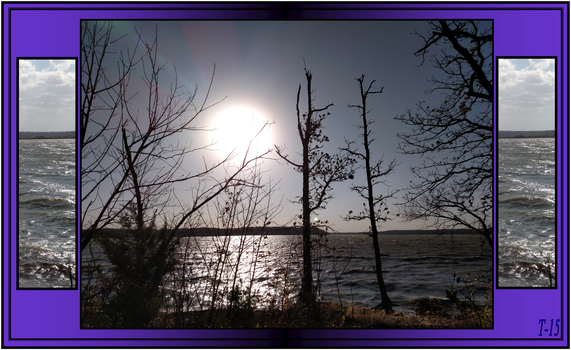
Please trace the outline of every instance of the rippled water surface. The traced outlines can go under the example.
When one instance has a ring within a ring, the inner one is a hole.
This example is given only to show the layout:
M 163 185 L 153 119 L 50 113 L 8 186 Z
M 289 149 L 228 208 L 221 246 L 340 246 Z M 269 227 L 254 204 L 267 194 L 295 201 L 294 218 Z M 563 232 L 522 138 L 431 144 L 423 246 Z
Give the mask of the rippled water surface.
M 185 280 L 186 287 L 180 284 L 170 284 L 171 288 L 178 290 L 185 288 L 196 296 L 192 307 L 198 309 L 208 303 L 213 280 L 220 284 L 220 290 L 231 290 L 234 284 L 243 290 L 252 281 L 252 293 L 266 303 L 272 299 L 279 303 L 288 288 L 293 296 L 299 291 L 301 260 L 301 236 L 271 235 L 266 237 L 254 236 L 190 237 L 181 239 L 177 280 Z M 492 254 L 488 244 L 476 235 L 439 236 L 434 234 L 391 234 L 380 236 L 381 251 L 384 255 L 383 264 L 384 278 L 389 295 L 397 311 L 412 312 L 412 300 L 429 297 L 446 298 L 446 289 L 451 289 L 454 274 L 465 277 L 470 274 L 469 282 L 492 280 Z M 323 300 L 361 303 L 373 307 L 379 305 L 381 300 L 374 267 L 374 256 L 371 238 L 366 234 L 329 234 L 321 249 L 314 249 L 313 256 L 314 280 L 317 286 L 319 280 Z M 476 283 L 470 287 L 479 301 L 486 301 L 486 289 L 484 284 Z M 101 254 L 100 248 L 96 248 L 96 257 Z M 462 286 L 454 285 L 456 291 Z M 237 268 L 239 273 L 232 272 Z M 103 266 L 110 266 L 104 262 Z
M 19 245 L 18 278 L 19 288 L 71 288 L 71 280 L 75 280 L 76 242 L 76 216 L 75 212 L 76 198 L 75 182 L 76 178 L 75 140 L 54 139 L 38 140 L 19 140 L 18 200 L 19 230 L 18 241 Z
M 503 287 L 550 287 L 550 274 L 554 275 L 555 242 L 555 138 L 542 138 L 540 139 L 499 139 L 498 217 L 499 229 L 498 252 L 499 271 L 498 286 Z

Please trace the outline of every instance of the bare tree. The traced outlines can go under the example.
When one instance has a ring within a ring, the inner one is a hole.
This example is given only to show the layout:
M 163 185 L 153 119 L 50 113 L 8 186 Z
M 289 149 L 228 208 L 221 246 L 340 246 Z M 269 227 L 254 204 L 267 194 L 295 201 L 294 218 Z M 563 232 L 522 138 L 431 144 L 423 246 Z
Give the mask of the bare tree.
M 94 219 L 86 229 L 82 229 L 81 240 L 81 252 L 85 249 L 95 234 L 110 221 L 109 209 L 113 207 L 114 198 L 113 194 L 106 202 L 100 197 L 99 190 L 105 182 L 109 181 L 121 164 L 111 163 L 107 158 L 120 133 L 120 105 L 122 100 L 124 81 L 128 80 L 132 71 L 142 58 L 136 58 L 137 45 L 132 53 L 126 54 L 108 51 L 109 47 L 118 43 L 123 37 L 114 39 L 112 34 L 113 28 L 112 22 L 105 23 L 81 21 L 81 97 L 82 101 L 80 125 L 81 178 L 82 188 L 81 202 L 82 206 L 82 225 L 86 224 L 86 213 L 96 205 L 100 215 Z M 107 57 L 119 54 L 116 74 L 110 73 L 105 65 L 104 61 Z M 124 178 L 114 181 L 115 190 L 110 192 L 118 194 L 126 178 L 126 173 Z
M 382 167 L 384 162 L 382 158 L 376 162 L 372 163 L 371 158 L 371 145 L 374 140 L 371 137 L 370 125 L 375 121 L 367 119 L 367 115 L 370 110 L 367 110 L 367 96 L 382 93 L 383 89 L 375 90 L 371 90 L 376 80 L 371 81 L 368 87 L 365 90 L 363 86 L 364 78 L 364 74 L 360 78 L 356 79 L 359 83 L 361 98 L 361 105 L 347 105 L 351 108 L 357 108 L 360 112 L 362 119 L 362 124 L 357 127 L 362 130 L 362 143 L 364 152 L 354 147 L 354 141 L 346 141 L 347 145 L 342 150 L 365 163 L 366 185 L 352 185 L 351 190 L 357 192 L 361 198 L 365 199 L 368 202 L 361 213 L 354 215 L 352 211 L 343 219 L 348 220 L 370 220 L 370 228 L 373 240 L 373 246 L 375 258 L 375 266 L 378 284 L 382 300 L 380 306 L 389 314 L 393 312 L 392 307 L 392 303 L 388 295 L 383 277 L 382 268 L 382 262 L 379 244 L 379 235 L 377 223 L 381 221 L 385 221 L 389 219 L 388 215 L 390 214 L 386 201 L 390 198 L 394 197 L 396 190 L 388 190 L 386 195 L 375 195 L 374 188 L 380 184 L 386 184 L 386 176 L 393 172 L 393 171 L 398 164 L 396 158 L 390 161 L 386 168 Z
M 158 28 L 153 42 L 142 41 L 140 34 L 135 51 L 117 52 L 117 73 L 112 74 L 107 67 L 110 57 L 109 48 L 120 39 L 112 39 L 112 23 L 82 22 L 82 96 L 83 104 L 81 116 L 82 188 L 82 223 L 81 250 L 85 248 L 97 233 L 106 227 L 112 227 L 124 211 L 134 202 L 137 208 L 137 223 L 140 227 L 154 216 L 162 217 L 173 198 L 172 185 L 207 177 L 230 160 L 232 154 L 221 161 L 210 164 L 205 163 L 202 169 L 196 165 L 191 172 L 182 168 L 183 162 L 189 154 L 208 149 L 210 145 L 194 147 L 189 143 L 180 143 L 175 136 L 207 130 L 196 123 L 201 114 L 221 101 L 207 104 L 214 77 L 214 71 L 203 101 L 195 104 L 198 89 L 188 90 L 178 84 L 175 67 L 175 79 L 170 84 L 160 79 L 161 73 L 167 68 L 166 64 L 160 65 L 157 58 L 158 46 Z M 193 193 L 192 204 L 184 206 L 183 212 L 173 224 L 173 233 L 196 211 L 234 182 L 236 175 L 247 167 L 253 159 L 246 154 L 240 165 L 223 180 L 217 179 L 209 186 L 199 188 Z M 130 88 L 130 80 L 135 67 L 142 69 L 142 77 L 148 98 L 145 113 L 135 108 L 130 101 L 144 91 Z M 143 46 L 142 54 L 137 55 L 139 45 Z M 265 157 L 266 152 L 254 158 Z M 158 209 L 158 213 L 153 212 L 152 208 Z
M 420 166 L 410 168 L 420 182 L 411 182 L 402 207 L 408 220 L 421 219 L 430 220 L 438 229 L 468 228 L 483 236 L 492 248 L 492 219 L 493 200 L 492 196 L 493 162 L 492 154 L 493 136 L 492 102 L 493 98 L 492 32 L 491 24 L 469 20 L 465 21 L 439 21 L 430 22 L 430 28 L 428 37 L 415 33 L 424 40 L 424 46 L 414 54 L 425 62 L 426 55 L 431 55 L 431 62 L 440 72 L 439 76 L 430 78 L 434 86 L 428 93 L 437 92 L 443 94 L 444 99 L 438 107 L 431 107 L 422 102 L 418 103 L 418 112 L 410 112 L 395 118 L 413 127 L 411 132 L 399 134 L 401 141 L 399 148 L 402 153 L 421 156 L 424 160 Z M 439 52 L 431 54 L 438 44 L 444 47 Z
M 297 171 L 302 173 L 302 194 L 300 200 L 302 204 L 303 265 L 302 274 L 301 299 L 306 305 L 310 305 L 315 299 L 315 292 L 313 286 L 311 251 L 311 225 L 310 218 L 312 213 L 319 209 L 324 209 L 327 202 L 332 197 L 331 190 L 331 185 L 335 182 L 343 181 L 353 177 L 353 165 L 355 161 L 351 158 L 342 156 L 336 154 L 332 155 L 322 151 L 323 144 L 329 141 L 327 136 L 322 133 L 322 122 L 330 113 L 325 111 L 334 104 L 330 104 L 323 108 L 314 108 L 313 103 L 312 76 L 311 72 L 304 68 L 307 84 L 307 112 L 301 114 L 299 108 L 301 84 L 298 89 L 296 106 L 298 134 L 302 145 L 302 164 L 297 163 L 289 159 L 282 148 L 275 146 L 276 152 L 281 158 L 294 167 Z
M 144 326 L 158 310 L 160 299 L 159 288 L 173 264 L 170 257 L 175 246 L 177 230 L 195 213 L 230 186 L 244 184 L 237 176 L 253 162 L 264 157 L 270 150 L 250 159 L 247 151 L 241 163 L 222 179 L 214 179 L 213 172 L 228 163 L 233 154 L 220 161 L 193 167 L 192 172 L 183 168 L 184 160 L 192 153 L 208 149 L 209 145 L 194 147 L 188 142 L 180 142 L 178 136 L 207 130 L 196 124 L 198 116 L 219 102 L 207 104 L 214 77 L 214 71 L 203 101 L 196 105 L 197 88 L 189 90 L 178 84 L 176 70 L 173 66 L 175 80 L 167 82 L 161 76 L 168 66 L 158 61 L 158 27 L 153 42 L 144 41 L 135 28 L 139 38 L 134 52 L 119 53 L 116 63 L 118 68 L 116 74 L 109 73 L 107 66 L 111 60 L 108 48 L 119 40 L 112 40 L 112 23 L 102 25 L 97 22 L 82 22 L 82 95 L 83 105 L 81 117 L 82 185 L 82 222 L 81 251 L 106 228 L 124 228 L 122 237 L 103 237 L 102 244 L 116 271 L 123 279 L 114 284 L 116 297 L 110 301 L 109 313 L 114 314 L 112 324 L 120 326 Z M 178 183 L 190 183 L 197 180 L 200 185 L 191 193 L 190 200 L 183 203 L 176 197 L 174 187 Z M 135 68 L 140 69 L 143 86 L 129 85 Z M 132 102 L 138 93 L 147 97 L 144 112 L 137 108 L 142 104 Z M 142 305 L 153 302 L 155 306 L 145 311 Z M 141 55 L 137 54 L 139 45 L 143 47 Z

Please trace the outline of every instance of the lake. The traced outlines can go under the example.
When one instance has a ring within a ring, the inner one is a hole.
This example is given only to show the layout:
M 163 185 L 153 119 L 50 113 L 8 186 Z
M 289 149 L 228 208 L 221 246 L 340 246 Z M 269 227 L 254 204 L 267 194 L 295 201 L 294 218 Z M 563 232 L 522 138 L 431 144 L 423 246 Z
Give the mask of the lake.
M 71 288 L 70 274 L 71 268 L 75 288 L 76 236 L 76 178 L 75 139 L 27 139 L 19 141 L 18 198 L 18 280 L 19 288 Z
M 498 287 L 550 287 L 549 273 L 554 274 L 555 248 L 555 173 L 555 138 L 526 139 L 499 139 L 498 190 L 498 222 L 499 226 L 498 251 Z
M 280 305 L 287 290 L 293 295 L 299 291 L 301 260 L 301 236 L 270 236 L 258 236 L 182 237 L 179 256 L 185 264 L 178 269 L 178 280 L 182 275 L 182 271 L 186 271 L 185 285 L 171 283 L 169 288 L 192 291 L 194 300 L 188 309 L 198 309 L 207 305 L 213 280 L 229 290 L 234 283 L 233 276 L 237 276 L 236 283 L 243 291 L 252 281 L 252 291 L 262 305 L 268 305 L 272 302 Z M 411 300 L 430 297 L 446 298 L 445 289 L 452 289 L 453 275 L 466 277 L 468 283 L 475 283 L 470 287 L 479 301 L 485 301 L 486 290 L 484 282 L 492 279 L 492 254 L 488 243 L 478 236 L 471 234 L 456 235 L 416 234 L 380 234 L 381 253 L 385 255 L 383 259 L 384 280 L 395 310 L 410 312 L 414 309 Z M 374 266 L 374 256 L 371 237 L 367 234 L 329 234 L 321 247 L 315 247 L 313 254 L 314 281 L 319 281 L 322 300 L 360 303 L 373 308 L 381 302 Z M 466 286 L 454 284 L 454 291 Z

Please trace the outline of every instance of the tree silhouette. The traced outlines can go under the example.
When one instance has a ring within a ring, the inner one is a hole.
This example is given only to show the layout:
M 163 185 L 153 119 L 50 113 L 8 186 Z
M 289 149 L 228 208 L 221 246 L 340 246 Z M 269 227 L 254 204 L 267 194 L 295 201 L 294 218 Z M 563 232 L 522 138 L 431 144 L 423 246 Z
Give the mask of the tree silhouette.
M 313 103 L 312 76 L 311 72 L 304 68 L 307 85 L 307 111 L 301 115 L 299 107 L 301 84 L 298 89 L 296 106 L 298 134 L 302 145 L 302 164 L 297 163 L 289 159 L 282 148 L 275 145 L 276 152 L 281 158 L 294 167 L 297 171 L 302 173 L 302 194 L 300 200 L 302 207 L 303 262 L 301 291 L 300 296 L 303 303 L 308 307 L 315 299 L 315 292 L 313 286 L 311 251 L 311 225 L 310 218 L 312 213 L 319 209 L 325 209 L 326 202 L 332 197 L 331 190 L 331 185 L 335 182 L 343 181 L 353 176 L 353 165 L 355 161 L 351 158 L 336 154 L 332 155 L 322 150 L 324 143 L 329 141 L 328 137 L 324 135 L 322 122 L 330 113 L 325 111 L 334 104 L 327 105 L 323 108 L 314 108 Z
M 492 104 L 493 99 L 492 26 L 484 22 L 439 20 L 430 23 L 429 37 L 418 34 L 424 41 L 424 46 L 414 54 L 422 59 L 422 65 L 427 55 L 431 55 L 433 65 L 443 74 L 430 80 L 435 86 L 427 93 L 438 92 L 444 95 L 444 99 L 438 107 L 431 107 L 422 102 L 417 104 L 417 112 L 410 112 L 395 118 L 413 127 L 412 132 L 399 134 L 401 141 L 399 148 L 402 153 L 422 156 L 424 160 L 420 166 L 410 168 L 420 182 L 411 182 L 402 204 L 405 218 L 410 220 L 419 219 L 431 220 L 432 225 L 440 229 L 468 228 L 485 237 L 489 245 L 493 247 L 491 220 L 493 205 L 492 191 L 493 167 L 492 157 L 493 131 Z M 439 44 L 445 47 L 433 55 L 432 50 Z
M 116 226 L 119 218 L 134 202 L 137 208 L 137 226 L 144 227 L 143 222 L 150 222 L 155 215 L 153 208 L 158 209 L 157 217 L 164 217 L 166 207 L 178 201 L 172 190 L 173 184 L 206 178 L 230 161 L 233 154 L 218 162 L 196 166 L 190 171 L 183 169 L 182 165 L 187 156 L 197 151 L 208 150 L 211 144 L 191 148 L 190 142 L 184 143 L 173 141 L 173 137 L 207 131 L 197 124 L 199 115 L 222 101 L 207 104 L 215 73 L 215 67 L 204 98 L 200 103 L 195 102 L 198 88 L 191 90 L 179 85 L 175 66 L 173 82 L 164 81 L 161 73 L 167 69 L 167 65 L 158 63 L 158 28 L 153 42 L 143 41 L 140 35 L 134 50 L 114 52 L 108 50 L 122 38 L 112 39 L 113 22 L 106 23 L 83 21 L 82 26 L 82 87 L 81 138 L 80 144 L 82 160 L 82 221 L 81 250 L 85 249 L 92 239 L 105 228 Z M 236 176 L 255 160 L 265 157 L 265 153 L 249 158 L 247 153 L 233 172 L 226 175 L 226 179 L 215 179 L 213 185 L 200 187 L 193 195 L 189 204 L 183 206 L 181 214 L 173 219 L 173 234 L 194 213 L 235 182 Z M 144 88 L 130 86 L 131 76 L 135 69 L 141 70 Z M 144 113 L 132 101 L 135 95 L 148 95 Z M 117 68 L 116 74 L 110 71 L 115 55 Z M 139 54 L 139 46 L 144 47 Z
M 98 239 L 105 251 L 107 257 L 113 266 L 111 270 L 116 280 L 110 292 L 112 296 L 102 310 L 107 320 L 109 328 L 142 328 L 148 326 L 158 313 L 165 300 L 164 276 L 174 268 L 175 261 L 174 253 L 177 242 L 167 239 L 169 235 L 168 229 L 165 224 L 161 229 L 155 226 L 154 218 L 140 226 L 138 206 L 134 203 L 128 210 L 123 212 L 121 218 L 124 224 L 121 233 L 116 235 L 108 234 Z
M 172 80 L 166 82 L 162 74 L 167 68 L 167 64 L 160 64 L 158 58 L 158 27 L 153 41 L 145 41 L 135 28 L 139 38 L 134 51 L 119 52 L 116 61 L 118 71 L 114 75 L 108 70 L 113 58 L 108 50 L 117 40 L 112 39 L 112 23 L 87 22 L 82 22 L 82 106 L 81 121 L 82 190 L 82 223 L 81 248 L 82 252 L 97 237 L 101 238 L 100 242 L 114 267 L 116 278 L 111 288 L 107 312 L 114 315 L 111 319 L 114 325 L 126 327 L 144 327 L 159 310 L 161 300 L 160 285 L 173 266 L 172 253 L 175 248 L 177 231 L 198 211 L 230 187 L 244 184 L 238 175 L 267 154 L 269 150 L 254 157 L 248 157 L 248 151 L 241 162 L 225 174 L 223 179 L 213 177 L 214 170 L 224 167 L 234 156 L 233 152 L 222 160 L 212 164 L 194 165 L 190 171 L 183 168 L 186 157 L 197 151 L 208 151 L 210 145 L 192 147 L 190 142 L 180 141 L 179 137 L 207 130 L 196 125 L 199 115 L 219 102 L 207 104 L 214 77 L 214 71 L 204 98 L 200 103 L 196 103 L 197 88 L 189 90 L 178 84 L 176 68 Z M 181 202 L 173 187 L 179 183 L 190 183 L 194 191 Z M 116 238 L 102 235 L 104 228 L 122 229 L 122 235 Z M 142 86 L 130 85 L 132 75 L 136 68 L 141 74 Z M 141 104 L 133 102 L 135 95 L 147 96 L 145 108 L 140 111 Z M 87 293 L 83 301 L 93 297 Z M 140 45 L 143 53 L 138 53 Z M 85 292 L 91 289 L 84 286 Z
M 392 303 L 388 295 L 383 277 L 381 255 L 379 244 L 377 222 L 386 221 L 390 213 L 386 204 L 387 199 L 394 197 L 395 191 L 388 191 L 386 195 L 375 195 L 374 190 L 375 186 L 381 184 L 386 184 L 385 177 L 391 173 L 398 164 L 396 158 L 391 161 L 384 170 L 382 167 L 383 163 L 383 158 L 373 164 L 371 162 L 371 145 L 374 140 L 371 137 L 370 125 L 374 122 L 367 119 L 368 110 L 366 102 L 369 95 L 378 94 L 382 93 L 383 89 L 375 90 L 371 89 L 376 80 L 373 80 L 365 90 L 363 86 L 364 78 L 364 74 L 360 78 L 356 79 L 359 83 L 361 98 L 361 105 L 353 105 L 349 104 L 347 107 L 359 109 L 362 120 L 362 124 L 357 127 L 363 130 L 361 135 L 364 152 L 354 147 L 354 141 L 346 141 L 347 145 L 342 150 L 365 163 L 366 185 L 352 185 L 351 190 L 356 192 L 368 202 L 364 207 L 363 211 L 358 214 L 353 215 L 352 210 L 343 218 L 346 220 L 369 220 L 373 243 L 377 280 L 382 300 L 380 306 L 389 314 L 393 312 L 392 307 Z

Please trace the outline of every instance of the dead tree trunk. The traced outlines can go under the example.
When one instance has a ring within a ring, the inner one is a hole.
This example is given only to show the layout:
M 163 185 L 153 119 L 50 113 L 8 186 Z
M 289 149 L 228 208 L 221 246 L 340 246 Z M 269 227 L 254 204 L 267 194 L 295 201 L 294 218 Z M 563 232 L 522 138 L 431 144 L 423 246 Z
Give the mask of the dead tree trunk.
M 382 300 L 380 306 L 385 312 L 389 314 L 393 312 L 392 303 L 388 295 L 382 272 L 382 263 L 379 242 L 379 234 L 377 226 L 378 221 L 387 221 L 389 212 L 385 202 L 389 198 L 397 191 L 390 192 L 386 195 L 375 196 L 374 191 L 374 185 L 385 182 L 384 177 L 392 172 L 397 165 L 396 159 L 393 159 L 385 170 L 381 169 L 383 159 L 371 165 L 371 155 L 370 146 L 373 140 L 370 138 L 371 134 L 369 127 L 372 122 L 367 120 L 367 108 L 366 101 L 369 94 L 375 94 L 382 93 L 383 88 L 373 91 L 371 90 L 374 79 L 370 84 L 366 91 L 363 87 L 364 75 L 356 80 L 359 82 L 361 95 L 361 105 L 349 105 L 349 107 L 357 108 L 361 111 L 362 125 L 358 127 L 363 130 L 362 137 L 363 135 L 362 145 L 363 143 L 364 153 L 352 148 L 352 142 L 347 142 L 347 147 L 341 149 L 365 161 L 366 186 L 353 186 L 351 189 L 359 193 L 360 196 L 367 201 L 367 205 L 363 212 L 357 215 L 351 215 L 352 211 L 344 218 L 347 220 L 359 220 L 368 219 L 370 223 L 375 259 L 376 276 Z M 385 208 L 383 212 L 382 208 L 383 204 Z

